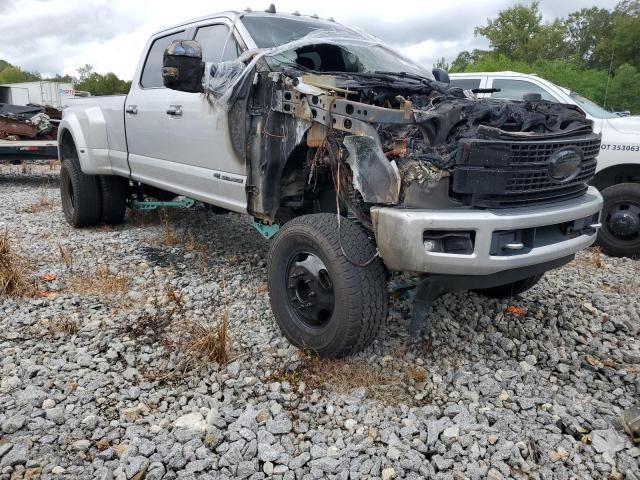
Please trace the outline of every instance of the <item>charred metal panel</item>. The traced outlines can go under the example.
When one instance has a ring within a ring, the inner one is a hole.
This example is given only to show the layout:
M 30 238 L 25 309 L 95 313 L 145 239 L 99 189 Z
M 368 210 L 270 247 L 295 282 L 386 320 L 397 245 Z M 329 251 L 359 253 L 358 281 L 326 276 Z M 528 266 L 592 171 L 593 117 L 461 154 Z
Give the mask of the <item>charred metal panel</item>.
M 368 203 L 387 204 L 397 204 L 400 191 L 400 176 L 394 160 L 390 162 L 384 154 L 378 140 L 370 136 L 346 136 L 342 141 L 348 152 L 346 162 L 351 168 L 353 176 L 353 186 L 362 196 L 363 200 Z

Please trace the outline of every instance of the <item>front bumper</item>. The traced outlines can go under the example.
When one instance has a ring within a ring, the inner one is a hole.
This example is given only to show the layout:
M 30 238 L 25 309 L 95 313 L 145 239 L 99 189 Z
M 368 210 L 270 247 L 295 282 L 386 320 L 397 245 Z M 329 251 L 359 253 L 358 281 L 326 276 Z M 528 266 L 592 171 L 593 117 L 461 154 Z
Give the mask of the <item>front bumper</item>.
M 580 197 L 551 204 L 496 210 L 445 210 L 407 209 L 387 207 L 372 207 L 371 214 L 378 248 L 385 265 L 392 270 L 444 274 L 467 275 L 487 275 L 499 272 L 548 262 L 572 255 L 592 244 L 596 240 L 597 229 L 586 226 L 596 223 L 603 203 L 601 196 L 595 187 L 589 187 L 588 191 Z M 473 232 L 473 252 L 469 254 L 446 253 L 429 251 L 425 248 L 424 231 L 450 231 Z M 502 234 L 512 234 L 534 238 L 524 253 L 496 251 L 496 239 Z M 583 221 L 586 227 L 572 233 L 570 222 Z

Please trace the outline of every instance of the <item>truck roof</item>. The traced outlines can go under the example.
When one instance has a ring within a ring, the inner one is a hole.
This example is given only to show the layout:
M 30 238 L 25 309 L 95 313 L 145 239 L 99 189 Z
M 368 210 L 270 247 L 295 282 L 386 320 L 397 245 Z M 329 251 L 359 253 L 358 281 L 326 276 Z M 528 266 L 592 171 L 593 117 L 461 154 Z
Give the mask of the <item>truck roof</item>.
M 456 78 L 475 77 L 482 75 L 486 75 L 489 76 L 494 75 L 498 75 L 508 77 L 518 77 L 522 78 L 529 77 L 534 77 L 538 80 L 554 86 L 562 90 L 565 94 L 569 95 L 572 92 L 569 88 L 554 84 L 554 83 L 534 73 L 525 73 L 510 71 L 495 71 L 493 72 L 476 72 L 454 73 L 450 74 L 450 77 Z
M 331 18 L 327 19 L 321 18 L 316 15 L 304 15 L 297 12 L 291 13 L 272 13 L 261 11 L 241 11 L 229 10 L 224 12 L 213 13 L 178 23 L 160 30 L 156 33 L 159 33 L 176 28 L 186 26 L 195 23 L 221 17 L 225 17 L 232 20 L 239 15 L 243 16 L 262 17 L 271 17 L 275 16 L 292 19 L 299 19 L 303 18 L 307 20 L 314 21 L 321 23 L 328 22 L 340 24 Z
M 471 77 L 481 75 L 491 75 L 514 76 L 533 76 L 538 77 L 538 75 L 534 73 L 525 73 L 510 71 L 495 71 L 491 72 L 476 72 L 454 73 L 450 73 L 450 76 L 455 77 Z

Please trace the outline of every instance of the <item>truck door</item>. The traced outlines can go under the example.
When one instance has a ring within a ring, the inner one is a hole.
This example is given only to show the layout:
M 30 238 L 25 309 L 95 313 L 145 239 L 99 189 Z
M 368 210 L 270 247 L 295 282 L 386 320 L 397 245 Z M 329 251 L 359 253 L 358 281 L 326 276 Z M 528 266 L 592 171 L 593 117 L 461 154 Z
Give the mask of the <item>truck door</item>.
M 164 88 L 161 73 L 164 49 L 174 40 L 187 38 L 184 29 L 167 35 L 152 38 L 141 68 L 135 77 L 125 105 L 125 122 L 129 162 L 132 178 L 151 185 L 172 190 L 173 180 L 167 125 L 167 112 L 171 99 L 171 90 Z
M 246 212 L 247 204 L 246 184 L 247 170 L 244 158 L 240 158 L 235 152 L 232 143 L 227 112 L 212 104 L 202 94 L 173 91 L 170 102 L 164 107 L 173 109 L 173 114 L 167 116 L 170 160 L 181 166 L 175 180 L 191 190 L 194 197 L 234 211 Z M 216 19 L 196 27 L 195 38 L 202 45 L 203 61 L 217 63 L 236 59 L 241 51 L 233 34 L 229 37 L 230 27 L 229 21 L 225 19 Z M 235 142 L 245 141 L 238 137 Z
M 540 94 L 543 100 L 555 102 L 562 102 L 541 86 L 529 80 L 525 79 L 490 77 L 487 88 L 493 88 L 500 89 L 500 91 L 491 93 L 490 97 L 497 98 L 522 101 L 525 94 L 534 93 Z
M 459 87 L 466 90 L 472 90 L 477 89 L 484 88 L 484 84 L 486 80 L 486 78 L 480 75 L 476 77 L 462 76 L 461 77 L 453 76 L 450 78 L 452 86 Z M 477 94 L 479 97 L 485 94 Z

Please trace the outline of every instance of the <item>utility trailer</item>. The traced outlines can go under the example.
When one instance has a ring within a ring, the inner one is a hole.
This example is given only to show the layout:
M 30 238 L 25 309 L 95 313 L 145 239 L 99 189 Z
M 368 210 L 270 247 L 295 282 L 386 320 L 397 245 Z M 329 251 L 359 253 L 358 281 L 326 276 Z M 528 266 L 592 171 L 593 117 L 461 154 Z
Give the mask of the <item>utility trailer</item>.
M 56 159 L 58 154 L 57 151 L 57 141 L 53 140 L 28 140 L 14 141 L 0 140 L 0 162 L 29 160 L 40 159 L 44 160 L 49 159 Z

